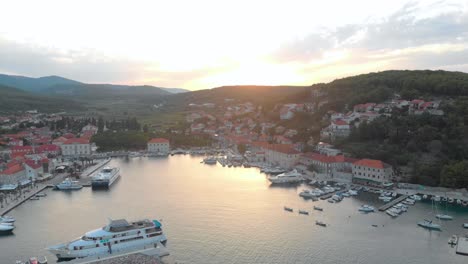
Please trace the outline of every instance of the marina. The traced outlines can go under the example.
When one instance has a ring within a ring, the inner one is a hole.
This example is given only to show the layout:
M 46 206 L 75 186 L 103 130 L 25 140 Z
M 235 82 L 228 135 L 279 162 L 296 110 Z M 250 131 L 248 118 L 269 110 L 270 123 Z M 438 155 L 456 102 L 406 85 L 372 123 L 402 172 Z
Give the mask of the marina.
M 447 211 L 455 220 L 442 222 L 443 232 L 433 232 L 416 226 L 431 209 L 431 204 L 423 201 L 415 204 L 409 212 L 395 219 L 390 218 L 384 213 L 363 214 L 357 209 L 364 204 L 378 208 L 384 204 L 374 193 L 360 191 L 358 195 L 345 198 L 340 203 L 331 204 L 324 200 L 314 201 L 299 197 L 299 191 L 309 187 L 304 184 L 294 185 L 271 185 L 266 176 L 258 168 L 224 167 L 220 164 L 208 166 L 202 163 L 203 157 L 194 157 L 187 155 L 176 155 L 166 158 L 113 159 L 108 165 L 121 168 L 122 178 L 107 190 L 93 190 L 87 187 L 75 192 L 52 191 L 49 187 L 43 191 L 48 195 L 35 202 L 26 202 L 8 213 L 17 219 L 13 235 L 0 237 L 0 255 L 7 256 L 6 263 L 14 263 L 16 259 L 27 259 L 31 256 L 46 256 L 50 263 L 55 263 L 56 257 L 43 249 L 67 241 L 99 226 L 109 217 L 113 219 L 142 217 L 160 220 L 168 239 L 167 248 L 175 260 L 182 263 L 224 263 L 226 259 L 232 259 L 234 263 L 251 263 L 253 259 L 266 263 L 305 263 L 303 259 L 315 259 L 320 262 L 351 263 L 404 263 L 408 259 L 415 259 L 417 263 L 466 263 L 466 257 L 455 253 L 456 247 L 452 248 L 446 243 L 453 234 L 463 234 L 463 224 L 468 218 L 468 213 L 465 207 L 448 206 Z M 275 250 L 277 244 L 284 243 L 285 239 L 290 244 L 281 252 Z M 347 247 L 359 260 L 338 249 Z M 291 207 L 293 214 L 283 210 L 283 206 Z M 309 216 L 299 214 L 299 210 L 309 211 Z M 42 230 L 50 230 L 45 237 Z M 375 251 L 383 252 L 378 256 L 374 255 Z M 360 240 L 358 245 L 352 241 Z M 390 251 L 401 252 L 396 255 Z M 324 211 L 315 210 L 314 206 Z M 317 224 L 325 224 L 326 228 Z M 220 226 L 220 221 L 226 224 Z
M 395 199 L 394 200 L 387 203 L 378 208 L 379 211 L 385 211 L 397 204 L 403 201 L 409 197 L 409 195 L 403 195 Z

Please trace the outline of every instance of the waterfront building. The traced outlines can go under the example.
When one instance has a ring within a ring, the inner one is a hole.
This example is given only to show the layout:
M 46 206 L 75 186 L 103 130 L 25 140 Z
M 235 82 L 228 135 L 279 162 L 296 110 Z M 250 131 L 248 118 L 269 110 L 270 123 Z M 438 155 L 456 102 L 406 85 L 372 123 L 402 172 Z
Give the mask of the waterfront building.
M 379 160 L 366 159 L 362 159 L 353 163 L 352 168 L 353 179 L 353 183 L 364 184 L 368 185 L 381 186 L 385 183 L 392 181 L 394 175 L 392 166 L 383 162 Z
M 90 142 L 88 138 L 70 138 L 61 145 L 62 155 L 65 156 L 77 157 L 80 156 L 86 156 L 91 155 L 92 151 Z
M 151 153 L 168 153 L 170 149 L 170 144 L 168 139 L 162 138 L 154 138 L 150 140 L 147 145 L 147 151 Z

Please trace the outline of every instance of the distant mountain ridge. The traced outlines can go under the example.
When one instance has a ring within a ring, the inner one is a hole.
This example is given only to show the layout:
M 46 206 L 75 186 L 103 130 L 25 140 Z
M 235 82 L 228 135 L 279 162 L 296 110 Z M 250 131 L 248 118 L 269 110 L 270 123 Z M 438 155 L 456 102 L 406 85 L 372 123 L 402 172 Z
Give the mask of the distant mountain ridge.
M 57 76 L 48 76 L 36 78 L 31 77 L 0 74 L 0 84 L 3 85 L 20 89 L 29 92 L 51 94 L 68 94 L 79 95 L 82 89 L 88 92 L 90 88 L 105 88 L 107 91 L 112 90 L 127 90 L 128 92 L 135 87 L 144 87 L 154 89 L 154 94 L 173 94 L 187 92 L 189 91 L 181 88 L 164 88 L 146 85 L 140 86 L 121 85 L 103 84 L 89 84 Z M 104 91 L 96 91 L 100 93 Z

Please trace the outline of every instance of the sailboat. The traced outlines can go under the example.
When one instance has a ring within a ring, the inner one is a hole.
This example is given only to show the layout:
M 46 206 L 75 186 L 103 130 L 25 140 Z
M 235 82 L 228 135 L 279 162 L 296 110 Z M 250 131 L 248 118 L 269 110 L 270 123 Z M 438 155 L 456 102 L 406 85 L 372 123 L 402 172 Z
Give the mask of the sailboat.
M 453 217 L 447 214 L 448 208 L 447 210 L 447 206 L 448 202 L 446 202 L 445 207 L 445 214 L 436 214 L 436 218 L 437 218 L 441 220 L 453 220 Z
M 441 225 L 434 223 L 430 220 L 424 219 L 424 220 L 417 223 L 417 225 L 430 230 L 434 230 L 441 231 Z M 431 204 L 432 209 L 431 212 L 432 214 L 434 211 L 434 201 L 432 201 Z M 437 211 L 437 206 L 436 209 Z

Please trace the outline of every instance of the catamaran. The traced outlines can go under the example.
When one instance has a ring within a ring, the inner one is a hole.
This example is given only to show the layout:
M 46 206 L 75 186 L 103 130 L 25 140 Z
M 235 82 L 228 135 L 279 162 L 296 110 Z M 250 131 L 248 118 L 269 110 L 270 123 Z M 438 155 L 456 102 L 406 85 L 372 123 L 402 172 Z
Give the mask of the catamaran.
M 92 181 L 91 182 L 92 188 L 109 188 L 120 176 L 120 169 L 116 167 L 108 167 L 106 166 L 96 175 L 92 177 Z
M 159 243 L 165 244 L 167 240 L 161 228 L 161 223 L 155 219 L 151 221 L 147 219 L 137 221 L 128 223 L 124 218 L 117 220 L 110 220 L 106 226 L 86 233 L 85 235 L 70 242 L 49 247 L 48 249 L 52 254 L 56 255 L 59 260 L 69 260 L 77 258 L 84 258 L 90 256 L 99 256 L 108 254 L 117 251 L 122 251 L 142 248 Z

